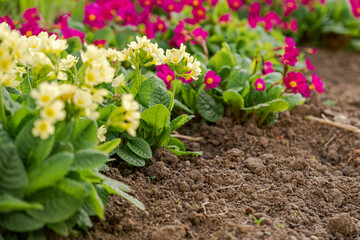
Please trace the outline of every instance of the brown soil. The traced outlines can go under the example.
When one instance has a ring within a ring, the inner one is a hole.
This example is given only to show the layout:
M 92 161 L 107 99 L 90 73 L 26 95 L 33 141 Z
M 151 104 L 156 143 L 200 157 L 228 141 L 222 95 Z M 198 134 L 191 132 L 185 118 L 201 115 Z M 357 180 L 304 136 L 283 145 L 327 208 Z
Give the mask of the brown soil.
M 158 149 L 147 166 L 140 169 L 122 169 L 111 167 L 108 175 L 124 182 L 132 188 L 135 196 L 145 204 L 147 210 L 143 213 L 118 196 L 111 196 L 106 212 L 106 221 L 95 220 L 94 228 L 90 230 L 92 236 L 85 236 L 81 239 L 148 239 L 157 240 L 198 239 L 336 239 L 354 239 L 359 235 L 360 207 L 359 201 L 360 185 L 359 161 L 354 154 L 354 150 L 360 148 L 360 137 L 351 132 L 306 120 L 303 117 L 308 114 L 318 116 L 325 112 L 327 117 L 342 122 L 360 126 L 360 55 L 342 52 L 331 52 L 319 49 L 318 55 L 310 57 L 325 82 L 326 93 L 313 96 L 308 103 L 293 110 L 291 114 L 287 112 L 282 113 L 276 126 L 270 126 L 259 129 L 250 121 L 244 126 L 234 125 L 232 120 L 224 118 L 216 125 L 212 126 L 204 124 L 198 129 L 184 128 L 182 134 L 205 138 L 199 142 L 185 142 L 189 150 L 204 150 L 204 157 L 179 159 L 164 149 Z M 334 100 L 337 104 L 331 107 L 323 103 L 327 100 Z M 257 224 L 255 219 L 264 219 Z

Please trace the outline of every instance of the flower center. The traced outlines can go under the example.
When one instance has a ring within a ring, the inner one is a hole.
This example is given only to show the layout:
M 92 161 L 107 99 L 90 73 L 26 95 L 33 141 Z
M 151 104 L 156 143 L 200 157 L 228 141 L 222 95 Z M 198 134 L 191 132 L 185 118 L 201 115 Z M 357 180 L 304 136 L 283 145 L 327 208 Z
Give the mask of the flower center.
M 315 85 L 313 84 L 311 84 L 309 88 L 311 89 L 315 89 Z
M 26 32 L 26 36 L 29 37 L 33 35 L 31 34 L 33 34 L 31 30 L 30 30 Z
M 190 77 L 189 75 L 185 77 L 185 80 L 188 81 L 191 79 L 191 75 Z
M 289 83 L 292 88 L 295 88 L 297 85 L 298 84 L 294 81 L 292 81 Z
M 50 101 L 50 97 L 47 95 L 45 95 L 41 97 L 41 101 L 44 102 L 49 102 Z
M 158 26 L 159 30 L 163 30 L 164 26 L 163 28 L 163 24 L 159 23 L 161 24 L 158 24 Z
M 262 89 L 263 88 L 263 84 L 259 83 L 258 83 L 256 87 L 258 89 Z
M 84 101 L 80 100 L 79 101 L 78 99 L 77 104 L 81 106 L 82 105 L 84 104 Z
M 51 108 L 47 108 L 45 112 L 48 117 L 52 117 L 51 118 L 55 116 L 55 111 Z
M 360 14 L 360 7 L 358 7 L 356 11 L 357 11 L 358 14 Z
M 295 5 L 291 2 L 290 2 L 286 5 L 290 8 L 291 8 Z
M 199 1 L 195 0 L 194 2 L 193 0 L 193 5 L 196 6 L 200 5 L 199 4 Z
M 174 8 L 174 5 L 170 4 L 168 7 L 168 8 L 171 12 Z
M 149 6 L 150 5 L 150 1 L 148 0 L 147 1 L 146 0 L 144 4 L 146 5 L 144 6 Z
M 213 79 L 212 78 L 208 78 L 207 81 L 208 84 L 212 84 L 213 83 Z
M 201 9 L 198 10 L 198 15 L 200 16 L 204 15 L 204 11 Z
M 97 18 L 96 17 L 94 14 L 90 14 L 89 16 L 89 20 L 92 21 L 93 21 Z
M 7 70 L 8 69 L 10 65 L 10 61 L 5 59 L 5 61 L 4 59 L 1 63 L 1 66 L 3 70 Z
M 166 78 L 169 83 L 171 80 L 173 80 L 172 76 L 170 75 L 169 74 Z
M 40 131 L 44 131 L 43 132 L 47 130 L 48 126 L 47 123 L 43 122 L 39 125 L 39 127 Z
M 235 7 L 239 7 L 239 3 L 238 2 L 234 2 L 233 5 Z
M 89 82 L 94 82 L 95 80 L 95 78 L 93 74 L 92 73 L 88 73 L 87 76 L 88 83 Z

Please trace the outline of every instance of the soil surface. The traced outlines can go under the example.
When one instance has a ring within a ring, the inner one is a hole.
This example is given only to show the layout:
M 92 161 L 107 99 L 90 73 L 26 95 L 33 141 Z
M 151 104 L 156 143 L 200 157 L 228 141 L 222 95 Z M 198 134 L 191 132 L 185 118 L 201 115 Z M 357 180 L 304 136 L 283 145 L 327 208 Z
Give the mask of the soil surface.
M 250 120 L 243 126 L 235 125 L 231 119 L 225 118 L 215 125 L 206 125 L 189 127 L 182 130 L 182 134 L 197 137 L 203 137 L 202 141 L 184 141 L 188 150 L 204 151 L 203 157 L 177 158 L 165 149 L 158 149 L 146 167 L 138 168 L 111 167 L 108 175 L 129 185 L 133 190 L 133 195 L 145 204 L 147 211 L 140 211 L 120 197 L 111 196 L 106 211 L 106 221 L 95 220 L 94 227 L 90 230 L 91 236 L 84 236 L 80 239 L 125 240 L 141 239 L 164 240 L 197 239 L 312 239 L 359 239 L 360 207 L 360 155 L 356 156 L 353 150 L 360 149 L 360 136 L 349 131 L 307 120 L 303 116 L 311 115 L 320 117 L 322 114 L 331 120 L 360 127 L 360 55 L 346 52 L 331 52 L 319 49 L 317 55 L 309 57 L 317 69 L 317 74 L 322 77 L 325 83 L 325 93 L 321 95 L 314 95 L 307 103 L 289 112 L 280 113 L 280 118 L 276 125 L 259 128 Z

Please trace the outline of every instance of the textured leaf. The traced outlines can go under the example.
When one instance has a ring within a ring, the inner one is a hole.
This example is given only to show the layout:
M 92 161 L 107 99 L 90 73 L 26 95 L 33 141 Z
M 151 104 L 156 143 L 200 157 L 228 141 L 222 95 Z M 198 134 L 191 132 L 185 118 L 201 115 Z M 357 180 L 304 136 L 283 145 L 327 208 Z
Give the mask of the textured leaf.
M 305 98 L 299 93 L 297 94 L 285 97 L 284 96 L 284 100 L 289 104 L 289 110 L 293 109 L 295 107 L 304 103 L 305 102 Z
M 170 107 L 170 103 L 171 99 L 170 95 L 167 90 L 164 86 L 159 84 L 160 85 L 156 85 L 154 89 L 153 88 L 150 95 L 149 104 L 149 108 L 158 104 L 163 104 L 168 110 Z
M 74 21 L 83 22 L 84 18 L 84 0 L 80 0 L 78 1 L 77 1 L 76 5 L 72 12 L 71 17 Z
M 2 92 L 3 102 L 5 109 L 9 111 L 12 115 L 13 114 L 18 110 L 22 108 L 22 105 L 17 102 L 14 101 L 11 97 L 11 96 L 8 91 L 4 88 L 2 88 Z
M 225 91 L 223 95 L 224 102 L 234 107 L 235 108 L 240 109 L 244 107 L 244 100 L 241 95 L 234 90 L 232 89 L 228 89 L 230 90 Z
M 168 145 L 168 143 L 171 133 L 171 129 L 170 125 L 167 125 L 164 129 L 162 133 L 161 132 L 161 136 L 160 134 L 157 141 L 157 147 L 163 147 Z
M 0 148 L 0 192 L 13 194 L 17 196 L 23 194 L 28 184 L 28 180 L 26 172 L 23 164 L 17 153 L 13 144 L 9 144 L 7 145 L 3 144 Z
M 170 136 L 168 143 L 169 148 L 171 146 L 176 146 L 179 150 L 184 151 L 186 151 L 184 144 L 178 139 Z
M 240 69 L 237 67 L 231 71 L 228 82 L 228 88 L 238 90 L 238 89 L 246 87 L 249 83 L 248 82 L 250 77 L 247 71 L 245 70 Z
M 130 143 L 129 141 L 127 144 L 128 148 L 132 151 L 137 155 L 142 158 L 149 159 L 152 157 L 152 153 L 151 149 L 149 145 L 144 139 L 140 138 L 133 138 Z
M 176 130 L 195 117 L 194 116 L 194 115 L 189 116 L 185 114 L 181 115 L 174 119 L 170 122 L 171 131 L 175 131 Z
M 97 150 L 91 149 L 83 149 L 85 150 L 80 150 L 76 152 L 75 153 L 75 159 L 72 165 L 71 169 L 74 170 L 82 170 L 95 168 L 100 166 L 108 161 L 108 156 L 105 152 Z
M 8 230 L 16 232 L 26 232 L 33 231 L 39 229 L 40 229 L 45 225 L 42 222 L 35 219 L 23 212 L 10 212 L 12 213 L 0 214 L 0 226 Z
M 124 192 L 119 189 L 114 189 L 106 185 L 103 186 L 108 190 L 109 193 L 118 195 L 124 198 L 134 205 L 135 206 L 142 210 L 145 210 L 145 207 L 142 202 L 139 201 L 139 200 Z
M 200 91 L 197 102 L 197 108 L 201 116 L 207 120 L 208 121 L 212 122 L 216 122 L 220 120 L 223 116 L 224 112 L 224 106 L 220 103 L 216 102 L 215 99 L 204 91 Z
M 170 113 L 168 109 L 163 105 L 162 104 L 158 104 L 158 105 L 153 106 L 146 110 L 141 114 L 141 119 L 146 122 L 147 125 L 154 128 L 155 132 L 156 135 L 160 134 L 167 123 L 169 122 L 170 118 Z
M 43 205 L 44 209 L 42 210 L 27 210 L 27 213 L 34 218 L 40 221 L 47 223 L 54 223 L 63 221 L 71 217 L 79 209 L 83 202 L 83 199 L 79 199 L 72 196 L 57 188 L 53 187 L 42 189 L 29 196 L 28 199 L 30 201 L 38 202 Z
M 110 178 L 106 178 L 106 180 L 102 182 L 102 184 L 107 186 L 114 190 L 115 191 L 120 191 L 129 192 L 131 191 L 130 187 L 123 183 L 114 179 Z
M 141 158 L 134 153 L 127 147 L 123 148 L 119 148 L 115 150 L 116 154 L 122 159 L 131 165 L 139 167 L 143 167 L 145 164 L 145 160 Z
M 84 149 L 93 148 L 97 142 L 97 127 L 96 122 L 90 119 L 79 118 L 75 119 L 74 124 L 70 138 L 70 140 L 74 146 L 75 150 L 79 150 Z
M 48 158 L 41 162 L 41 164 L 33 168 L 29 169 L 28 178 L 29 176 L 29 185 L 27 191 L 31 193 L 39 189 L 50 186 L 64 177 L 68 172 L 74 160 L 74 154 L 69 152 L 60 152 Z
M 175 154 L 177 156 L 202 156 L 203 154 L 203 152 L 202 151 L 198 152 L 183 151 L 175 149 L 173 149 L 169 148 L 169 150 Z
M 99 218 L 104 219 L 104 214 L 105 206 L 100 197 L 94 186 L 92 186 L 92 189 L 89 196 L 86 200 L 91 205 L 94 210 L 96 214 Z
M 64 222 L 58 222 L 60 223 L 55 223 L 47 224 L 47 227 L 51 229 L 55 232 L 65 237 L 67 237 L 69 234 L 69 229 L 66 223 Z

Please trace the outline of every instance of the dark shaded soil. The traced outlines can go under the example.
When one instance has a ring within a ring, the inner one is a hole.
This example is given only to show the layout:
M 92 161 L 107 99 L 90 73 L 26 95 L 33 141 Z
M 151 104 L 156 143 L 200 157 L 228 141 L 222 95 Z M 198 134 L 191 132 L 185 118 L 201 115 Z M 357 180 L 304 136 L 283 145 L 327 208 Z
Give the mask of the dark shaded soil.
M 321 116 L 322 112 L 329 118 L 341 122 L 360 126 L 360 55 L 342 52 L 330 52 L 320 49 L 317 56 L 310 56 L 313 63 L 317 68 L 317 72 L 325 81 L 326 94 L 313 96 L 307 104 L 288 112 L 282 113 L 276 126 L 270 126 L 259 129 L 250 121 L 244 126 L 234 125 L 231 119 L 223 119 L 217 125 L 211 126 L 204 124 L 198 129 L 183 129 L 182 134 L 204 138 L 199 142 L 185 141 L 188 150 L 204 150 L 204 157 L 179 159 L 164 149 L 158 149 L 150 163 L 146 167 L 139 169 L 120 169 L 111 166 L 108 175 L 124 182 L 133 188 L 134 196 L 144 203 L 147 209 L 143 213 L 119 197 L 111 196 L 106 212 L 106 221 L 96 221 L 90 235 L 81 239 L 151 239 L 156 240 L 197 239 L 335 239 L 355 239 L 359 233 L 360 211 L 360 167 L 353 150 L 360 148 L 360 137 L 351 132 L 303 119 L 305 115 Z M 324 102 L 328 104 L 335 102 L 335 106 L 327 106 Z

